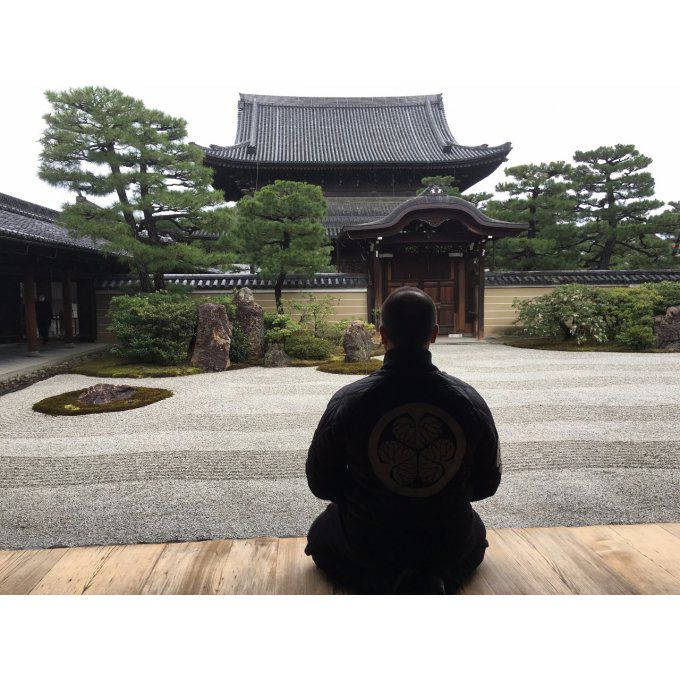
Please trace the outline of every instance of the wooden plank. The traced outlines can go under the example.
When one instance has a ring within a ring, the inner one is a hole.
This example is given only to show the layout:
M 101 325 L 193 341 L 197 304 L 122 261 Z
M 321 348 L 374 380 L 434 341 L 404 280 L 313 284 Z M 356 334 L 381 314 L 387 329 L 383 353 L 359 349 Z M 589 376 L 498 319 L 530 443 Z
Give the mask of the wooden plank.
M 628 542 L 617 532 L 610 527 L 601 526 L 569 528 L 569 532 L 586 547 L 597 555 L 624 578 L 639 592 L 643 594 L 680 594 L 680 579 L 672 576 L 661 566 L 641 552 L 632 544 Z
M 218 592 L 226 562 L 233 544 L 232 540 L 214 540 L 200 542 L 168 544 L 150 574 L 142 590 L 142 594 L 213 594 Z
M 93 547 L 76 547 L 67 549 L 64 555 L 36 585 L 31 591 L 31 594 L 81 595 L 89 588 L 92 581 L 102 568 L 114 549 L 112 546 L 95 546 Z
M 460 595 L 491 595 L 495 594 L 493 589 L 485 579 L 479 568 L 472 574 L 469 580 L 464 583 L 456 594 Z
M 139 545 L 114 546 L 97 573 L 92 577 L 82 594 L 98 594 L 123 595 L 141 593 L 143 587 L 152 570 L 166 546 L 165 544 L 143 544 Z
M 527 541 L 539 551 L 573 594 L 637 594 L 637 590 L 598 556 L 573 538 L 568 528 L 556 527 L 547 529 L 532 528 L 528 529 L 514 529 L 513 531 L 525 537 Z
M 28 594 L 35 586 L 58 562 L 66 552 L 66 548 L 55 548 L 48 550 L 30 550 L 4 551 L 0 563 L 0 594 L 23 595 Z
M 295 595 L 318 595 L 333 594 L 334 587 L 332 583 L 314 563 L 312 559 L 304 553 L 306 538 L 280 538 L 278 542 L 278 551 L 276 569 L 276 581 L 275 590 L 276 594 Z
M 257 538 L 234 542 L 226 561 L 216 594 L 274 594 L 276 583 L 276 573 L 278 542 L 276 538 Z
M 674 577 L 680 579 L 680 538 L 658 525 L 615 525 L 610 528 L 644 555 L 661 568 Z
M 660 525 L 662 528 L 678 538 L 680 538 L 680 523 L 668 523 L 666 524 L 662 524 Z
M 534 545 L 527 540 L 526 536 L 511 529 L 507 529 L 500 531 L 489 531 L 488 536 L 489 545 L 484 560 L 477 570 L 478 574 L 488 585 L 493 593 L 506 595 L 513 594 L 525 595 L 530 594 L 568 594 L 572 591 L 552 565 Z

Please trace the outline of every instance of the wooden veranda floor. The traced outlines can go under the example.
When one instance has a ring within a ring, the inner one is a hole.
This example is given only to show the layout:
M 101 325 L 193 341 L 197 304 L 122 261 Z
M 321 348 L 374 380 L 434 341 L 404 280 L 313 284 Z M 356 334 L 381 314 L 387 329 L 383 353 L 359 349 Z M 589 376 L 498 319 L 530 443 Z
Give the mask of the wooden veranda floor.
M 0 551 L 0 594 L 331 594 L 344 592 L 326 580 L 304 553 L 305 538 L 258 538 L 246 540 L 220 540 L 186 543 L 58 548 L 44 550 Z M 559 528 L 503 529 L 489 531 L 490 548 L 484 561 L 461 594 L 680 594 L 680 523 L 669 524 Z

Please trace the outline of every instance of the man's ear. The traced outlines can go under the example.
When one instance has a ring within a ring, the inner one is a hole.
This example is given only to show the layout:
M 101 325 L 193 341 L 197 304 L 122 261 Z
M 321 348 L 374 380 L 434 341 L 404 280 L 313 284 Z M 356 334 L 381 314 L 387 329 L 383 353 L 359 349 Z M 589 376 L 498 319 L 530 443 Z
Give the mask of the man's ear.
M 385 329 L 383 325 L 379 325 L 379 332 L 382 344 L 385 345 L 389 342 L 389 340 L 386 334 Z
M 439 328 L 438 324 L 435 324 L 430 341 L 430 343 L 435 343 L 437 336 L 438 338 Z

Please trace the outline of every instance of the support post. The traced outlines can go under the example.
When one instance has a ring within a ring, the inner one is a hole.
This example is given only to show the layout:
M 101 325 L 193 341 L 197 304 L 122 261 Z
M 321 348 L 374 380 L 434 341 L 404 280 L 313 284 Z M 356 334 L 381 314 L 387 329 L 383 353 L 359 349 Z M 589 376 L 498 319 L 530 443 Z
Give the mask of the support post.
M 484 339 L 484 299 L 485 283 L 484 258 L 483 249 L 480 248 L 479 261 L 479 275 L 477 289 L 478 300 L 477 301 L 477 336 L 479 340 Z
M 23 286 L 25 314 L 25 326 L 27 342 L 27 356 L 39 356 L 37 332 L 36 303 L 35 286 L 34 271 L 30 268 L 26 268 L 23 273 Z
M 74 347 L 73 322 L 71 283 L 70 273 L 67 269 L 64 273 L 62 281 L 62 293 L 63 317 L 65 344 L 66 347 Z
M 455 333 L 464 333 L 466 324 L 466 296 L 467 262 L 467 257 L 454 259 L 455 267 L 455 275 L 456 279 L 455 284 L 457 292 L 457 304 L 456 313 L 457 321 Z

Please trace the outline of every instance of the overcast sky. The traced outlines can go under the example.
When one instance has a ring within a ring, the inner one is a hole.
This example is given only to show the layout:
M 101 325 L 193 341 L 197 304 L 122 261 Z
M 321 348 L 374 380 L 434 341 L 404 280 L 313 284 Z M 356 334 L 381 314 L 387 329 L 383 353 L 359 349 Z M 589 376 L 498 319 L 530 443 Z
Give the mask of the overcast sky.
M 105 2 L 60 0 L 48 3 L 25 1 L 4 6 L 0 46 L 2 70 L 0 192 L 56 208 L 73 197 L 38 180 L 37 173 L 42 117 L 48 107 L 42 92 L 86 85 L 116 87 L 154 107 L 187 119 L 191 141 L 227 145 L 234 141 L 238 92 L 286 95 L 347 96 L 443 94 L 449 124 L 458 142 L 465 145 L 513 143 L 508 165 L 572 158 L 574 150 L 621 142 L 632 143 L 654 160 L 651 169 L 656 179 L 658 196 L 664 200 L 680 200 L 678 176 L 680 91 L 678 44 L 678 12 L 671 2 L 579 2 L 484 1 L 407 3 L 342 0 L 338 2 L 231 2 L 120 0 Z M 491 189 L 503 177 L 502 167 L 475 189 Z

